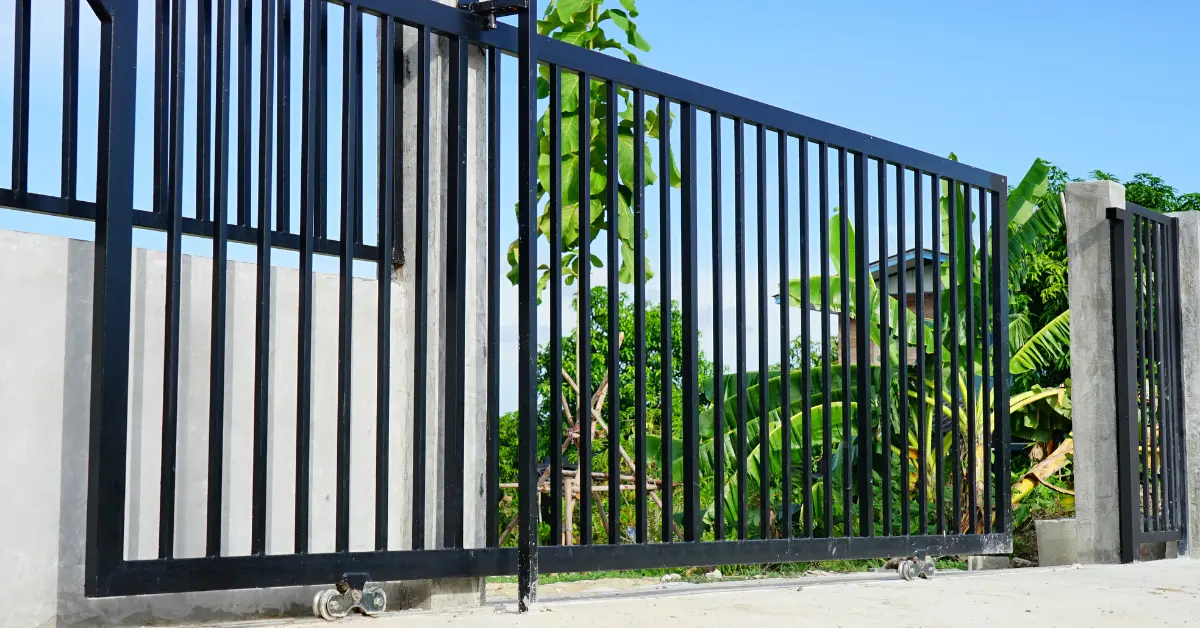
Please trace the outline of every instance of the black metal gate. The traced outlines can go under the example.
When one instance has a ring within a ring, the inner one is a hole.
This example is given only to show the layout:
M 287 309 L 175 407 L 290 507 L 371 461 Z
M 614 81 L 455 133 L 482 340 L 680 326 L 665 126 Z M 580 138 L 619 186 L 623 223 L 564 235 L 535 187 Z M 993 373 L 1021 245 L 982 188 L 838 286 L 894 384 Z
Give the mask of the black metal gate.
M 1117 434 L 1120 514 L 1121 560 L 1126 563 L 1136 561 L 1141 543 L 1186 541 L 1187 511 L 1186 497 L 1185 437 L 1182 409 L 1182 380 L 1179 295 L 1178 219 L 1128 202 L 1126 209 L 1110 208 L 1108 216 L 1112 225 L 1115 354 L 1118 414 Z
M 150 1 L 89 0 L 103 28 L 96 202 L 77 199 L 79 54 L 77 0 L 66 0 L 62 191 L 45 195 L 29 190 L 31 0 L 17 0 L 13 177 L 0 205 L 96 221 L 96 246 L 86 592 L 98 596 L 331 583 L 357 572 L 377 581 L 519 574 L 522 605 L 536 594 L 537 572 L 1009 552 L 1007 178 L 535 34 L 536 1 L 477 3 L 469 11 L 426 1 L 198 0 L 197 98 L 195 211 L 184 200 L 187 0 L 158 0 L 155 12 L 154 109 L 136 113 L 137 20 Z M 377 378 L 389 383 L 401 367 L 390 363 L 393 264 L 413 264 L 416 278 L 413 376 L 412 495 L 426 494 L 426 355 L 446 354 L 443 541 L 437 549 L 425 542 L 426 503 L 389 504 L 389 386 L 377 386 L 373 550 L 351 551 L 351 322 L 355 263 L 376 262 L 378 283 Z M 132 235 L 137 228 L 166 232 L 168 287 L 158 557 L 134 560 L 125 554 Z M 487 56 L 488 357 L 486 547 L 464 548 L 463 447 L 466 311 L 469 54 L 482 48 Z M 198 558 L 174 555 L 177 438 L 181 240 L 186 235 L 210 242 L 213 267 L 207 550 Z M 227 260 L 231 241 L 254 245 L 258 264 L 250 553 L 234 556 L 223 550 L 222 472 Z M 300 268 L 294 552 L 267 552 L 270 326 L 272 251 L 296 251 Z M 310 526 L 313 360 L 313 276 L 316 256 L 338 257 L 337 443 L 335 551 L 313 553 Z M 411 253 L 397 246 L 405 197 L 412 199 L 417 234 L 429 233 L 433 125 L 445 123 L 447 265 L 442 297 L 448 328 L 444 343 L 429 340 L 429 245 L 422 236 Z M 516 55 L 517 91 L 517 312 L 500 311 L 503 135 L 501 65 Z M 502 358 L 518 371 L 516 510 L 506 509 L 500 469 Z M 363 19 L 377 24 L 377 147 L 376 181 L 364 177 Z M 154 116 L 153 208 L 134 208 L 134 116 Z M 293 22 L 302 44 L 299 216 L 293 216 L 290 119 Z M 612 383 L 563 361 L 565 285 L 576 285 L 578 362 L 614 374 Z M 329 212 L 329 92 L 341 101 L 340 201 Z M 648 248 L 657 248 L 660 295 L 678 284 L 680 324 L 673 328 L 674 301 L 660 296 L 658 329 L 648 326 Z M 539 280 L 549 287 L 549 366 L 539 366 Z M 571 272 L 570 259 L 588 262 L 605 254 L 607 291 L 593 304 L 592 272 Z M 387 521 L 401 506 L 410 512 L 412 546 L 398 550 Z M 632 348 L 621 344 L 621 283 L 632 285 Z M 417 86 L 415 135 L 404 128 L 400 89 L 411 80 Z M 732 212 L 734 295 L 725 295 L 723 241 Z M 329 39 L 340 29 L 342 84 L 329 86 Z M 432 99 L 432 60 L 445 45 L 445 101 Z M 595 251 L 581 224 L 596 232 L 637 234 L 629 251 L 617 236 Z M 647 195 L 650 142 L 657 143 L 658 209 Z M 502 322 L 517 324 L 516 360 L 499 351 Z M 489 25 L 487 11 L 518 12 L 519 26 Z M 415 186 L 403 177 L 405 146 L 415 146 Z M 380 210 L 373 225 L 362 208 L 368 184 Z M 709 378 L 700 329 L 716 337 Z M 238 117 L 230 137 L 231 87 L 236 76 Z M 401 40 L 416 37 L 415 60 L 402 52 Z M 726 335 L 737 337 L 734 360 L 723 354 Z M 656 212 L 660 237 L 643 238 Z M 793 325 L 804 357 L 792 360 Z M 594 447 L 603 447 L 608 464 L 593 462 Z M 259 83 L 252 83 L 257 29 Z M 539 111 L 550 119 L 539 136 Z M 590 354 L 605 339 L 602 359 Z

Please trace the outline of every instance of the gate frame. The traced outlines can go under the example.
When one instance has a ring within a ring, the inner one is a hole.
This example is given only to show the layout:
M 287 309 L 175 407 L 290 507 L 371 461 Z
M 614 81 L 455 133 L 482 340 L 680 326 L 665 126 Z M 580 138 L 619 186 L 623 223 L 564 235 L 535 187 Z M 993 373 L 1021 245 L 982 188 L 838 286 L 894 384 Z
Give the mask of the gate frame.
M 1179 257 L 1179 219 L 1127 201 L 1125 208 L 1111 207 L 1106 212 L 1111 227 L 1114 354 L 1116 397 L 1120 557 L 1123 564 L 1137 561 L 1140 544 L 1177 541 L 1182 548 L 1186 546 L 1188 525 L 1185 415 L 1183 411 L 1182 358 L 1178 334 L 1181 329 Z M 1165 381 L 1162 393 L 1171 416 L 1158 430 L 1169 430 L 1170 439 L 1159 456 L 1170 456 L 1170 461 L 1160 460 L 1165 482 L 1172 486 L 1171 494 L 1162 496 L 1169 530 L 1145 530 L 1139 461 L 1140 421 L 1139 391 L 1142 387 L 1134 367 L 1137 357 L 1138 314 L 1135 310 L 1135 274 L 1139 263 L 1134 258 L 1135 249 L 1133 224 L 1135 217 L 1161 225 L 1165 232 L 1165 251 L 1156 252 L 1164 256 L 1165 285 L 1162 292 L 1166 310 L 1163 322 L 1167 328 L 1167 342 L 1162 343 L 1166 354 L 1160 357 Z
M 1008 404 L 996 407 L 995 462 L 995 530 L 981 533 L 874 536 L 873 529 L 859 536 L 701 542 L 695 532 L 699 517 L 696 493 L 687 494 L 691 536 L 679 543 L 537 547 L 537 327 L 534 315 L 537 301 L 536 145 L 537 73 L 542 62 L 654 94 L 669 108 L 674 102 L 687 107 L 689 136 L 694 136 L 696 110 L 756 125 L 761 138 L 767 130 L 840 150 L 843 163 L 848 153 L 859 166 L 876 159 L 881 168 L 935 176 L 967 189 L 967 202 L 976 191 L 990 195 L 994 222 L 1005 216 L 1007 181 L 1005 177 L 706 86 L 536 34 L 537 2 L 529 0 L 516 28 L 502 25 L 491 31 L 479 17 L 461 9 L 424 1 L 358 0 L 354 7 L 503 54 L 516 52 L 520 65 L 520 176 L 518 225 L 523 274 L 520 289 L 520 432 L 524 440 L 519 450 L 520 505 L 518 547 L 289 554 L 131 560 L 124 559 L 127 452 L 132 234 L 134 227 L 163 228 L 163 217 L 135 211 L 133 201 L 138 0 L 88 0 L 101 22 L 101 88 L 97 204 L 26 193 L 24 180 L 14 176 L 13 191 L 0 193 L 0 203 L 29 210 L 96 220 L 96 250 L 87 508 L 85 595 L 96 597 L 337 583 L 349 573 L 368 573 L 376 581 L 518 574 L 520 607 L 535 600 L 539 557 L 548 572 L 894 556 L 1007 552 L 1011 547 L 1008 458 Z M 1007 347 L 1007 292 L 996 290 L 988 315 L 995 317 L 994 347 Z M 992 229 L 994 287 L 1006 282 L 1008 261 L 1005 229 Z M 1007 361 L 996 356 L 993 387 L 997 399 L 1007 399 Z M 684 218 L 690 240 L 696 240 L 695 216 Z M 866 191 L 865 170 L 859 169 L 854 189 Z M 686 276 L 694 309 L 696 272 Z M 695 338 L 684 342 L 694 362 Z M 695 211 L 694 189 L 684 202 Z M 859 197 L 858 209 L 865 217 L 866 201 Z M 694 459 L 685 475 L 697 473 Z

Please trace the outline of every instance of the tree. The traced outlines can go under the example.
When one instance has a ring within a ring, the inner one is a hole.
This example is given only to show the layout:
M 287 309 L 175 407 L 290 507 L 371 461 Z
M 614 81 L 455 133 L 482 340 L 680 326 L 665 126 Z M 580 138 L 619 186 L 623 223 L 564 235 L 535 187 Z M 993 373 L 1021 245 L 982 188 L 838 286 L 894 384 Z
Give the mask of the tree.
M 630 456 L 634 450 L 633 438 L 636 407 L 636 345 L 634 341 L 635 309 L 631 299 L 624 292 L 618 297 L 619 327 L 625 338 L 620 347 L 619 403 L 620 421 L 618 432 Z M 646 334 L 645 373 L 647 405 L 646 409 L 647 431 L 652 435 L 661 434 L 662 356 L 660 345 L 661 305 L 648 303 L 644 314 Z M 564 400 L 573 416 L 579 405 L 577 394 L 564 377 L 562 387 L 556 394 L 551 389 L 550 367 L 553 345 L 546 343 L 538 348 L 539 460 L 548 460 L 551 431 L 550 412 L 552 404 L 562 405 Z M 591 379 L 597 387 L 606 375 L 608 303 L 606 287 L 592 288 L 591 337 Z M 682 314 L 678 303 L 672 300 L 670 311 L 672 336 L 671 367 L 672 426 L 675 435 L 681 435 L 682 417 Z M 512 412 L 500 417 L 500 459 L 501 481 L 515 481 L 517 445 L 517 414 Z M 561 349 L 562 365 L 567 377 L 577 382 L 577 331 L 563 337 Z M 607 471 L 608 439 L 600 438 L 593 441 L 593 471 Z M 701 351 L 699 362 L 701 379 L 712 377 L 712 364 Z M 571 464 L 578 463 L 577 451 L 571 447 L 562 459 Z
M 562 236 L 561 247 L 564 282 L 571 286 L 582 273 L 607 263 L 595 254 L 581 264 L 579 249 L 581 236 L 586 234 L 589 243 L 609 230 L 609 209 L 617 211 L 620 258 L 619 282 L 626 284 L 634 282 L 633 259 L 635 239 L 647 234 L 633 234 L 634 148 L 635 133 L 631 92 L 623 88 L 617 89 L 618 101 L 609 103 L 605 84 L 593 80 L 586 86 L 580 85 L 579 75 L 564 71 L 561 75 L 561 128 L 554 131 L 561 143 L 562 199 L 545 203 L 537 221 L 539 237 L 550 238 L 551 214 L 556 208 L 560 213 Z M 634 0 L 621 0 L 622 8 L 602 8 L 605 0 L 552 0 L 537 24 L 539 34 L 596 51 L 615 50 L 636 64 L 641 64 L 634 50 L 649 51 L 651 47 L 636 27 L 637 8 Z M 539 155 L 537 201 L 545 199 L 551 187 L 551 113 L 548 106 L 537 123 Z M 657 111 L 647 111 L 643 122 L 647 140 L 661 138 Z M 644 187 L 657 181 L 652 150 L 647 143 L 644 152 Z M 519 264 L 517 240 L 508 247 L 509 280 L 517 284 Z M 542 65 L 538 82 L 539 99 L 550 99 L 550 68 Z M 581 174 L 581 126 L 585 122 L 589 129 L 586 153 L 590 159 L 590 171 Z M 611 151 L 608 145 L 609 111 L 618 111 L 618 145 Z M 581 225 L 580 192 L 584 176 L 588 176 L 590 201 L 585 220 Z M 550 277 L 549 264 L 540 264 L 538 287 L 539 298 Z M 616 152 L 618 178 L 615 182 L 607 180 L 610 152 Z M 672 156 L 669 166 L 669 185 L 680 186 L 680 174 Z M 609 208 L 609 188 L 617 185 L 618 208 Z M 609 37 L 605 27 L 615 28 L 625 36 L 625 43 Z M 591 113 L 586 120 L 580 120 L 585 97 Z

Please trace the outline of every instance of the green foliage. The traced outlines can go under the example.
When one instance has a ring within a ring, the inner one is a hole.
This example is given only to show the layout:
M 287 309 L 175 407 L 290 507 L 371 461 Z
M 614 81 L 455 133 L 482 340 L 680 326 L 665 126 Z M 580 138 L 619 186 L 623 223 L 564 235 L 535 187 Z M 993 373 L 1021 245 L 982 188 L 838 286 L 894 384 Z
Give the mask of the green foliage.
M 628 452 L 633 452 L 632 438 L 636 408 L 636 310 L 628 295 L 620 293 L 618 299 L 619 330 L 624 337 L 619 349 L 619 432 Z M 661 335 L 662 308 L 657 304 L 649 304 L 644 312 L 646 349 L 645 364 L 647 431 L 652 434 L 661 433 L 662 417 L 659 402 L 663 393 Z M 603 287 L 595 287 L 591 292 L 592 307 L 589 319 L 590 331 L 590 375 L 594 390 L 599 387 L 607 372 L 608 330 L 608 291 Z M 682 317 L 678 302 L 672 301 L 670 310 L 671 344 L 671 365 L 670 388 L 673 431 L 681 435 L 683 340 Z M 558 395 L 550 390 L 550 365 L 553 347 L 548 343 L 540 348 L 538 358 L 539 421 L 548 429 L 551 404 L 561 405 L 564 397 L 574 416 L 579 405 L 578 397 L 565 378 Z M 573 331 L 564 338 L 560 349 L 563 368 L 571 378 L 576 381 L 579 337 Z M 699 358 L 700 377 L 704 380 L 712 377 L 712 364 L 701 351 Z M 607 438 L 595 441 L 595 452 L 607 451 Z M 609 419 L 605 408 L 604 421 Z M 574 460 L 573 449 L 569 459 Z M 605 470 L 597 466 L 594 470 Z
M 1067 309 L 1035 333 L 1031 334 L 1020 344 L 1018 349 L 1011 357 L 1010 372 L 1014 374 L 1026 373 L 1037 369 L 1039 365 L 1056 363 L 1069 357 L 1070 340 L 1069 336 L 1070 313 Z
M 606 263 L 619 263 L 619 281 L 625 284 L 633 283 L 635 238 L 648 236 L 633 233 L 635 126 L 631 92 L 619 87 L 616 102 L 609 102 L 605 83 L 593 81 L 581 86 L 578 74 L 564 71 L 561 75 L 561 127 L 553 133 L 561 141 L 562 198 L 542 203 L 552 186 L 551 113 L 547 106 L 537 123 L 539 157 L 537 199 L 542 208 L 537 221 L 538 234 L 550 239 L 551 213 L 558 210 L 562 227 L 563 278 L 571 286 L 581 274 Z M 603 8 L 604 0 L 557 0 L 550 2 L 537 26 L 539 34 L 592 50 L 618 52 L 634 63 L 640 63 L 634 50 L 649 51 L 650 46 L 636 26 L 637 9 L 633 0 L 621 0 L 622 8 Z M 595 254 L 588 260 L 580 260 L 579 249 L 582 236 L 593 242 L 601 232 L 608 233 L 610 212 L 616 212 L 620 260 L 603 260 Z M 650 110 L 642 121 L 647 139 L 661 140 L 658 113 Z M 644 153 L 644 186 L 653 185 L 658 179 L 648 141 Z M 519 253 L 515 239 L 508 247 L 509 279 L 514 284 L 518 283 Z M 539 100 L 551 97 L 550 67 L 541 66 L 538 81 Z M 550 277 L 548 264 L 540 264 L 538 287 L 539 298 Z M 672 154 L 669 183 L 673 187 L 680 186 L 680 175 Z M 588 177 L 589 206 L 581 213 L 581 184 Z M 617 122 L 617 147 L 608 146 L 609 123 Z M 616 158 L 617 180 L 608 181 L 609 161 Z M 590 112 L 586 120 L 581 120 L 581 100 L 586 97 Z M 590 166 L 588 173 L 581 172 L 583 150 L 587 150 Z M 609 207 L 610 186 L 616 186 L 617 207 Z M 620 33 L 619 38 L 609 37 L 612 29 Z M 647 263 L 647 280 L 652 275 Z
M 1200 209 L 1200 193 L 1194 192 L 1180 195 L 1176 188 L 1167 184 L 1162 178 L 1149 173 L 1136 173 L 1132 179 L 1124 183 L 1127 201 L 1164 213 Z M 1121 182 L 1114 174 L 1094 169 L 1090 174 L 1091 179 Z

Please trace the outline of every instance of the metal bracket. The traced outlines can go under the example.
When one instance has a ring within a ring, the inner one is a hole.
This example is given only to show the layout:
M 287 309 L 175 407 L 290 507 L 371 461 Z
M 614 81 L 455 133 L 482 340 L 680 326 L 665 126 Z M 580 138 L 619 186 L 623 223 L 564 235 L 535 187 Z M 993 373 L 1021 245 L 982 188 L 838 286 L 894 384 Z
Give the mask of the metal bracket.
M 481 18 L 483 22 L 483 28 L 493 31 L 496 27 L 496 18 L 516 14 L 528 9 L 528 0 L 480 0 L 478 1 L 463 1 L 459 3 L 458 8 L 473 14 Z
M 314 615 L 329 620 L 342 619 L 355 609 L 368 616 L 378 615 L 386 609 L 386 595 L 381 587 L 368 587 L 369 573 L 346 573 L 333 589 L 326 589 L 318 592 L 314 598 L 313 607 Z

